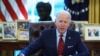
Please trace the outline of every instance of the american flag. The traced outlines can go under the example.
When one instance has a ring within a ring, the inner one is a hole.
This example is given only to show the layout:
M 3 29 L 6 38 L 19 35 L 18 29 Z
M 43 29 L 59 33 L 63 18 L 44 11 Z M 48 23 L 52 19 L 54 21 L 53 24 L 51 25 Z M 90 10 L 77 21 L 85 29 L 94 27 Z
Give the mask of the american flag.
M 27 3 L 27 0 L 0 0 L 0 20 L 3 21 L 14 21 L 20 19 L 22 19 L 27 20 L 28 18 L 27 5 L 26 7 Z

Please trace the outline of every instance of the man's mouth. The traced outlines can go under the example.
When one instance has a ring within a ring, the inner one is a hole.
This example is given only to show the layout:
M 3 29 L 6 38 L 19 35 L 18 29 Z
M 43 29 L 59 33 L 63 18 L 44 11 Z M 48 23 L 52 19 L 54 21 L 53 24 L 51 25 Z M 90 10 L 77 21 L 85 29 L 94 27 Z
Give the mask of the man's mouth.
M 60 28 L 62 30 L 65 28 Z

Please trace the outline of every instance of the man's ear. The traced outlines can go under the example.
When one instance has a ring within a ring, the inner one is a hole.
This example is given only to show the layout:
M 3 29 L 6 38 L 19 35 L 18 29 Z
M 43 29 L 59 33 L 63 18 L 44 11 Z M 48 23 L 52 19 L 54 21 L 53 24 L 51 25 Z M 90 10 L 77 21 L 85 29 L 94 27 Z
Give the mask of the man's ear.
M 56 25 L 56 20 L 54 23 L 55 27 Z
M 54 24 L 56 25 L 57 21 L 55 18 Z
M 75 24 L 72 20 L 69 24 L 69 29 L 75 30 Z

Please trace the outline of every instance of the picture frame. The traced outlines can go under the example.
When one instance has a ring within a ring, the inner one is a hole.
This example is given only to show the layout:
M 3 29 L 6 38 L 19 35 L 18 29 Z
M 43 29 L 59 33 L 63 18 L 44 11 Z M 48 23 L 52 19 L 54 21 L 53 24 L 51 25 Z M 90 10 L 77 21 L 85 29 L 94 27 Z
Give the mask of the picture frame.
M 3 33 L 2 28 L 3 30 L 3 26 L 1 21 L 0 23 L 0 41 L 2 39 L 3 35 L 2 36 Z
M 16 40 L 17 38 L 17 26 L 16 22 L 3 22 L 3 40 Z
M 18 41 L 29 41 L 29 31 L 27 30 L 21 30 L 23 31 L 18 31 Z
M 20 30 L 29 30 L 30 23 L 29 20 L 17 20 L 17 29 Z
M 83 37 L 83 28 L 85 24 L 88 24 L 88 21 L 73 21 L 75 24 L 75 31 L 79 32 L 81 37 L 82 35 Z
M 96 24 L 86 24 L 84 27 L 84 40 L 87 41 L 100 41 L 100 25 Z

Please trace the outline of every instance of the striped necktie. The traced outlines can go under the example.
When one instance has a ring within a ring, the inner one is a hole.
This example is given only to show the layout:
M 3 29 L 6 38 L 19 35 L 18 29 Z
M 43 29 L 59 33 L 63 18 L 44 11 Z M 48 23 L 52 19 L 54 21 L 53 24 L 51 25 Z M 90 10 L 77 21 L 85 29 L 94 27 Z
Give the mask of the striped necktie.
M 64 42 L 62 37 L 64 36 L 62 35 L 60 35 L 60 37 L 58 45 L 58 56 L 64 55 L 63 54 L 64 46 Z

